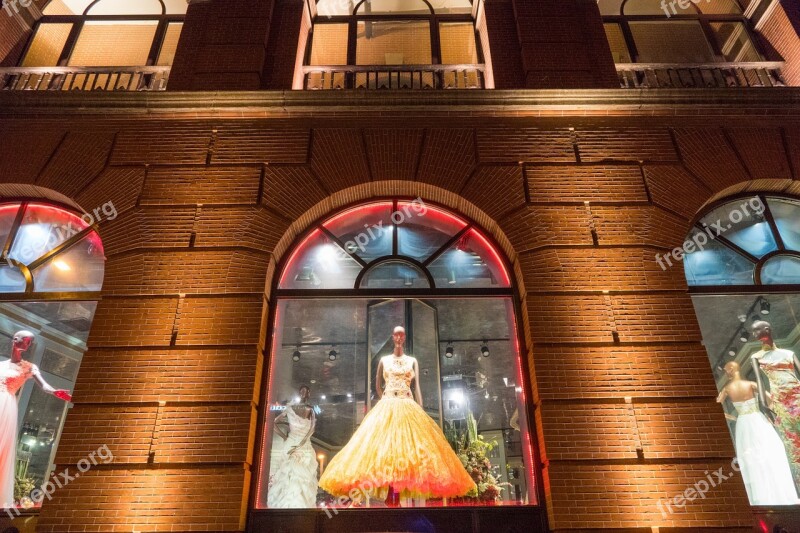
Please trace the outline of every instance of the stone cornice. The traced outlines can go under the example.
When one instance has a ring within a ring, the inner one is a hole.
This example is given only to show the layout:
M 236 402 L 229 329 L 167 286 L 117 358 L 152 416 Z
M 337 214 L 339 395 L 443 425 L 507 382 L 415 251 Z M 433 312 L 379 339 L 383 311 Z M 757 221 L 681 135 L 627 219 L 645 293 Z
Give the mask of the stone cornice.
M 433 115 L 534 117 L 644 117 L 725 117 L 800 118 L 800 88 L 772 88 L 766 89 L 598 90 L 493 90 L 429 91 L 292 91 L 224 92 L 58 92 L 0 91 L 0 116 L 104 115 L 107 119 L 146 115 L 191 118 L 243 118 L 282 117 L 287 118 L 335 116 L 361 117 L 374 116 L 429 116 Z

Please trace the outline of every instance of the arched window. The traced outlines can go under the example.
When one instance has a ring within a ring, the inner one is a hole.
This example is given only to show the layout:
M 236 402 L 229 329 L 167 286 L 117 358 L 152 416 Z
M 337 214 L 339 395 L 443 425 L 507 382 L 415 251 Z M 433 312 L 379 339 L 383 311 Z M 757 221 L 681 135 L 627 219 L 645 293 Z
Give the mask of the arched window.
M 17 331 L 26 330 L 34 334 L 34 342 L 23 354 L 23 360 L 36 366 L 45 382 L 55 389 L 73 391 L 103 281 L 105 257 L 102 242 L 94 226 L 96 217 L 89 213 L 82 214 L 71 209 L 40 201 L 0 203 L 0 245 L 2 249 L 0 268 L 0 363 L 3 369 L 3 381 L 7 378 L 6 370 L 12 350 L 12 337 Z M 23 508 L 42 503 L 30 500 L 30 493 L 48 480 L 68 405 L 65 401 L 46 392 L 31 379 L 19 392 L 16 432 L 3 436 L 0 457 L 16 457 L 15 503 Z M 110 202 L 101 211 L 107 219 L 117 217 Z
M 361 88 L 427 88 L 474 87 L 483 86 L 483 55 L 473 19 L 473 4 L 468 0 L 360 0 L 319 0 L 305 59 L 306 72 L 313 75 L 307 77 L 305 87 L 309 89 L 354 87 Z
M 182 29 L 187 6 L 186 0 L 52 0 L 45 8 L 21 62 L 22 67 L 98 67 L 171 66 Z
M 729 198 L 708 207 L 692 228 L 681 250 L 671 252 L 670 262 L 683 252 L 684 270 L 720 396 L 735 444 L 738 461 L 752 505 L 793 505 L 799 503 L 800 479 L 800 362 L 795 355 L 800 348 L 800 200 L 772 194 L 750 195 Z M 665 267 L 666 258 L 659 258 Z
M 752 37 L 749 23 L 738 0 L 702 0 L 698 1 L 658 0 L 598 0 L 608 40 L 616 63 L 636 63 L 697 64 L 727 62 L 755 62 L 763 60 Z M 688 5 L 684 10 L 681 5 Z
M 262 416 L 261 463 L 256 499 L 258 509 L 281 507 L 286 503 L 274 496 L 283 493 L 280 468 L 283 449 L 281 414 L 302 403 L 300 386 L 308 385 L 316 425 L 310 440 L 318 469 L 324 472 L 378 402 L 377 368 L 383 357 L 392 353 L 394 327 L 404 326 L 407 336 L 404 352 L 418 360 L 423 410 L 445 434 L 448 448 L 458 454 L 472 476 L 490 481 L 476 492 L 448 501 L 448 505 L 472 505 L 476 503 L 535 504 L 531 439 L 527 423 L 525 370 L 521 361 L 512 280 L 506 263 L 489 238 L 469 220 L 419 199 L 379 201 L 358 205 L 319 222 L 304 235 L 282 263 L 274 294 L 275 304 L 265 406 Z M 312 479 L 306 491 L 314 497 L 299 507 L 344 507 L 350 503 L 318 488 Z M 443 505 L 441 497 L 404 503 L 419 506 Z M 371 502 L 373 507 L 387 504 L 381 497 Z

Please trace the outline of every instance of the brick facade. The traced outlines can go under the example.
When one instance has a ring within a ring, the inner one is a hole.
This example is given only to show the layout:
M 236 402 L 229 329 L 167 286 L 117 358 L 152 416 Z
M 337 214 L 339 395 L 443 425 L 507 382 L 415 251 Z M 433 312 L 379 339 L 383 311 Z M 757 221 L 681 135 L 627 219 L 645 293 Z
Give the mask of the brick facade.
M 484 9 L 496 91 L 424 92 L 403 95 L 390 92 L 277 92 L 292 86 L 305 7 L 300 0 L 231 0 L 191 4 L 167 93 L 0 93 L 0 183 L 37 185 L 59 192 L 88 210 L 112 200 L 120 216 L 100 224 L 107 260 L 105 282 L 56 459 L 56 472 L 107 443 L 117 456 L 114 464 L 100 466 L 56 493 L 40 512 L 37 532 L 88 532 L 244 531 L 255 479 L 256 428 L 263 374 L 269 354 L 265 345 L 275 267 L 301 233 L 316 220 L 354 201 L 389 195 L 421 196 L 474 220 L 493 235 L 514 267 L 533 398 L 529 407 L 537 432 L 541 482 L 550 528 L 557 531 L 749 531 L 755 521 L 741 480 L 736 476 L 673 514 L 663 515 L 659 505 L 718 468 L 728 468 L 734 454 L 681 266 L 662 271 L 653 258 L 681 244 L 695 214 L 713 197 L 743 190 L 800 192 L 800 94 L 796 89 L 626 92 L 615 88 L 618 83 L 597 8 L 591 0 L 487 0 Z M 19 46 L 15 38 L 0 40 L 0 51 L 8 63 Z M 0 36 L 8 22 L 0 15 Z

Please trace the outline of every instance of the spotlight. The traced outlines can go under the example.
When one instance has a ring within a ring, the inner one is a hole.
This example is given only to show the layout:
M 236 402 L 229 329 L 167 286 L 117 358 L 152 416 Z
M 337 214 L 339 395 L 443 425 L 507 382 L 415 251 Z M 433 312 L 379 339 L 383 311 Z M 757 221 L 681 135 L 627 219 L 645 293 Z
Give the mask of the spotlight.
M 735 357 L 737 352 L 735 350 L 731 349 L 728 351 L 728 355 L 731 357 Z
M 454 349 L 451 342 L 448 342 L 445 352 L 445 356 L 448 358 L 452 358 L 454 355 Z
M 336 350 L 334 349 L 333 349 L 329 352 L 328 357 L 328 359 L 331 361 L 335 361 L 337 358 L 338 354 Z
M 742 315 L 738 315 L 738 319 L 740 322 L 741 323 L 745 323 L 747 319 L 747 315 L 745 314 L 740 314 Z
M 768 315 L 770 312 L 771 305 L 770 304 L 766 299 L 762 299 L 761 301 L 760 308 L 760 313 L 763 315 Z
M 481 353 L 481 355 L 485 358 L 489 357 L 490 353 L 487 343 L 487 341 L 483 341 L 483 343 L 480 349 Z
M 451 268 L 450 270 L 449 268 L 448 279 L 448 284 L 449 284 L 453 285 L 457 283 L 457 280 L 455 271 L 456 270 Z
M 301 358 L 301 353 L 299 350 L 295 350 L 292 355 L 292 359 L 294 362 L 298 362 Z
M 746 343 L 749 339 L 749 334 L 745 328 L 741 327 L 740 327 L 738 332 L 739 336 L 739 340 L 744 343 Z
M 404 278 L 404 286 L 409 287 L 413 285 L 412 279 L 411 276 L 407 275 Z

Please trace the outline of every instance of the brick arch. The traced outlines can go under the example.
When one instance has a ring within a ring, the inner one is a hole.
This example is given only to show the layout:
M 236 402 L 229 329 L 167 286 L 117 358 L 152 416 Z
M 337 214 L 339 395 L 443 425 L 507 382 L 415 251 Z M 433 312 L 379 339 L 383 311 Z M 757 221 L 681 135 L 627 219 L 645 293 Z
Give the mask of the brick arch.
M 382 197 L 399 196 L 419 197 L 423 200 L 438 204 L 472 220 L 493 238 L 507 258 L 512 270 L 515 286 L 521 296 L 525 294 L 523 280 L 519 270 L 518 259 L 515 248 L 500 225 L 490 216 L 478 206 L 455 193 L 430 184 L 398 180 L 388 180 L 360 184 L 337 191 L 307 210 L 289 226 L 275 246 L 267 277 L 266 293 L 269 294 L 275 278 L 278 274 L 276 266 L 293 245 L 297 238 L 314 223 L 327 215 L 331 215 L 353 203 Z
M 739 183 L 725 188 L 710 197 L 697 212 L 698 216 L 706 211 L 710 205 L 720 202 L 726 198 L 745 193 L 767 193 L 784 194 L 790 196 L 796 196 L 800 197 L 800 185 L 797 181 L 789 179 L 762 179 Z

